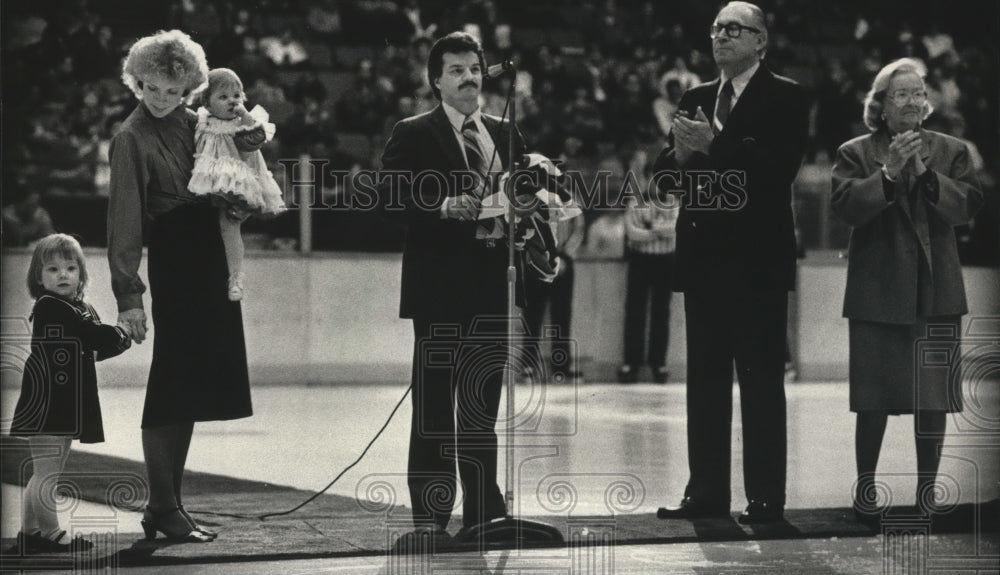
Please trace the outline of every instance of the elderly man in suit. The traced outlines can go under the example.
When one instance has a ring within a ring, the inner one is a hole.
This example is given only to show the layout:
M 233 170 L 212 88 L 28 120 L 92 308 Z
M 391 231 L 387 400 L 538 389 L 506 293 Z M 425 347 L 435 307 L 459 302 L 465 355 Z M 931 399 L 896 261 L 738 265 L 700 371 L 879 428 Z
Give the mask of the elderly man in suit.
M 783 519 L 786 477 L 786 409 L 783 379 L 788 290 L 794 289 L 796 259 L 791 190 L 804 153 L 808 129 L 808 101 L 802 88 L 791 80 L 773 74 L 763 62 L 768 37 L 764 15 L 756 5 L 731 1 L 721 9 L 711 27 L 713 54 L 722 76 L 684 93 L 669 142 L 654 164 L 660 189 L 685 190 L 677 225 L 676 290 L 684 292 L 687 340 L 687 409 L 689 481 L 679 507 L 659 509 L 658 516 L 664 519 L 728 516 L 730 508 L 731 391 L 734 361 L 741 391 L 744 480 L 748 505 L 738 520 L 742 523 L 767 523 Z
M 502 171 L 510 161 L 507 147 L 510 125 L 480 112 L 478 103 L 483 77 L 480 43 L 468 34 L 456 32 L 440 38 L 431 49 L 427 65 L 428 79 L 441 104 L 431 111 L 397 122 L 384 149 L 380 194 L 382 212 L 403 222 L 408 226 L 403 257 L 400 317 L 412 319 L 414 331 L 412 422 L 407 473 L 416 532 L 438 540 L 445 538 L 456 494 L 456 459 L 464 493 L 463 530 L 506 514 L 505 502 L 497 481 L 497 437 L 494 429 L 499 408 L 504 362 L 502 355 L 477 352 L 502 347 L 505 337 L 507 246 L 503 222 L 497 218 L 479 219 L 483 201 L 496 187 L 489 175 Z M 519 134 L 515 131 L 516 154 L 524 147 Z

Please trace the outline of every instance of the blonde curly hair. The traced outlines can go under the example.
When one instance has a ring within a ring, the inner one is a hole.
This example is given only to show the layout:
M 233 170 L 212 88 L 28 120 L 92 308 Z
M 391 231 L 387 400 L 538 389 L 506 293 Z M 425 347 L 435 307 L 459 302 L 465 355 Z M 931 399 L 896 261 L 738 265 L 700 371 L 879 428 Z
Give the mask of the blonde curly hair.
M 179 30 L 158 31 L 157 33 L 140 39 L 133 44 L 123 63 L 122 81 L 140 100 L 142 96 L 142 82 L 147 79 L 162 78 L 183 83 L 185 90 L 185 103 L 190 104 L 198 93 L 207 86 L 208 66 L 204 49 L 187 34 Z

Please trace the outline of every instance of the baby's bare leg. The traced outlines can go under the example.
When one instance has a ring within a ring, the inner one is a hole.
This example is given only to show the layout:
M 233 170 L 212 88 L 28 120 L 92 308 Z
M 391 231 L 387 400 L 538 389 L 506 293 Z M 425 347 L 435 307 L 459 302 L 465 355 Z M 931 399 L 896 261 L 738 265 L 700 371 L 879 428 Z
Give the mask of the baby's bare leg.
M 241 271 L 244 257 L 244 246 L 241 234 L 241 223 L 230 219 L 226 214 L 226 210 L 219 210 L 220 218 L 220 229 L 224 245 L 227 261 L 229 274 L 232 275 Z
M 244 246 L 241 233 L 241 223 L 230 219 L 226 214 L 227 210 L 220 210 L 220 229 L 224 245 L 227 261 L 229 274 L 228 285 L 228 296 L 231 301 L 239 301 L 243 298 L 244 280 L 245 276 L 242 271 L 244 255 Z

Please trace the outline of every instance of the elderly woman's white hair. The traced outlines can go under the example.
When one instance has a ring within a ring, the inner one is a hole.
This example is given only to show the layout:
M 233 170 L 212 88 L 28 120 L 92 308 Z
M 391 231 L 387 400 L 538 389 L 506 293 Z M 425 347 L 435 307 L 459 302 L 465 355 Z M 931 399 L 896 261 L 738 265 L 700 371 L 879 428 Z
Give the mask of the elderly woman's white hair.
M 893 77 L 902 73 L 914 73 L 924 82 L 927 67 L 917 60 L 906 58 L 900 58 L 886 65 L 878 72 L 864 101 L 863 114 L 863 122 L 872 132 L 885 128 L 886 122 L 883 114 L 886 92 Z M 930 115 L 933 109 L 929 101 L 924 101 L 921 122 Z
M 188 35 L 179 30 L 158 32 L 140 39 L 131 47 L 123 65 L 122 80 L 141 100 L 142 82 L 147 79 L 160 78 L 182 82 L 185 90 L 185 102 L 190 104 L 196 95 L 207 86 L 208 65 L 204 49 Z

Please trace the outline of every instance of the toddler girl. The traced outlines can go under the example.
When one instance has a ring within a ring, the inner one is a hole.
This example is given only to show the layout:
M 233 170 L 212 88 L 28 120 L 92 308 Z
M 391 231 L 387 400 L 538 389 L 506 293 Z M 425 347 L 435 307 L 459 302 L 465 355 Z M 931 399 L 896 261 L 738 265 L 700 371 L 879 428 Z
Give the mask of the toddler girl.
M 31 454 L 33 473 L 23 493 L 23 529 L 18 535 L 20 547 L 27 553 L 65 552 L 71 549 L 86 550 L 93 546 L 89 541 L 71 538 L 59 527 L 55 501 L 55 489 L 70 451 L 72 438 L 87 443 L 104 442 L 101 410 L 98 398 L 95 362 L 118 355 L 130 346 L 130 335 L 125 328 L 101 324 L 96 311 L 82 299 L 88 277 L 85 259 L 79 242 L 63 233 L 45 236 L 36 244 L 27 276 L 27 286 L 35 302 L 30 318 L 33 323 L 31 351 L 24 368 L 21 392 L 13 416 L 11 436 L 27 436 Z
M 220 225 L 229 268 L 229 300 L 238 301 L 243 297 L 245 275 L 242 271 L 243 251 L 239 214 L 275 215 L 285 209 L 281 189 L 268 169 L 259 148 L 273 137 L 275 129 L 266 111 L 258 105 L 249 113 L 244 106 L 245 96 L 240 78 L 231 69 L 217 68 L 208 73 L 208 86 L 201 98 L 202 107 L 198 109 L 195 162 L 188 190 L 198 195 L 212 194 L 216 204 L 220 206 Z

